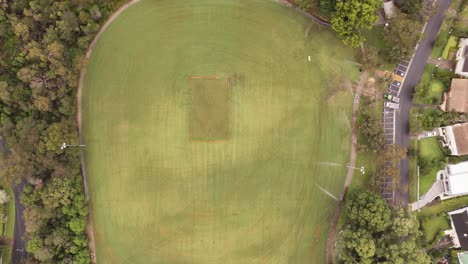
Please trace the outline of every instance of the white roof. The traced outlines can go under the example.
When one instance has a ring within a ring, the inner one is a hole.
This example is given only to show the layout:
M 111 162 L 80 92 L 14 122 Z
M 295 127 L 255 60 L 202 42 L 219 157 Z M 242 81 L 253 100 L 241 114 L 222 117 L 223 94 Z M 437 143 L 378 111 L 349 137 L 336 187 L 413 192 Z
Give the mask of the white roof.
M 385 13 L 387 18 L 391 18 L 394 17 L 395 11 L 394 13 L 395 6 L 393 2 L 394 1 L 387 1 L 389 2 L 384 2 L 383 6 L 384 10 Z
M 448 178 L 449 187 L 450 189 L 451 195 L 458 195 L 468 193 L 468 173 L 464 173 L 462 174 L 450 175 Z
M 452 175 L 459 174 L 463 174 L 468 173 L 468 161 L 467 161 L 456 164 L 451 164 L 447 165 L 447 166 L 449 170 L 449 174 Z

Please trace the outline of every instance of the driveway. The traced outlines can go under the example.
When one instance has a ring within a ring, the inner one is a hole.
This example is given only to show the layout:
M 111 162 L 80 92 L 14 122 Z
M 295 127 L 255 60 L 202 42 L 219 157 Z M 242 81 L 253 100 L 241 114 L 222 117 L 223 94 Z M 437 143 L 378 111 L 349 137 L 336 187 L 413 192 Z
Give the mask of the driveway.
M 396 127 L 395 131 L 396 135 L 396 144 L 405 147 L 409 149 L 410 137 L 410 110 L 412 103 L 414 88 L 419 82 L 424 71 L 427 62 L 439 32 L 442 22 L 445 17 L 445 13 L 453 0 L 443 0 L 438 2 L 438 11 L 436 15 L 429 20 L 424 30 L 423 38 L 420 42 L 418 46 L 399 95 L 400 99 L 400 109 L 396 119 Z M 401 161 L 400 168 L 400 186 L 409 186 L 409 159 L 407 158 Z M 407 190 L 402 192 L 397 190 L 396 197 L 398 203 L 405 205 L 407 205 L 409 201 L 409 197 L 408 188 L 402 188 Z

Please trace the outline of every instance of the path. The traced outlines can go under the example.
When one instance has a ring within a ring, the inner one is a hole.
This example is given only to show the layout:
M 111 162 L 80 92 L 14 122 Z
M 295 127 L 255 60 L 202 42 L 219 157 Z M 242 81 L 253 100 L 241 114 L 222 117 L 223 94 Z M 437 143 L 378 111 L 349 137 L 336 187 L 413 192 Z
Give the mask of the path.
M 437 180 L 432 186 L 427 193 L 420 198 L 420 200 L 415 202 L 411 204 L 411 210 L 414 211 L 418 210 L 434 200 L 434 199 L 438 197 L 444 193 L 444 182 L 440 180 Z
M 355 170 L 353 167 L 355 167 L 356 152 L 357 138 L 357 123 L 359 106 L 360 92 L 367 81 L 368 73 L 366 70 L 362 74 L 358 85 L 356 91 L 354 98 L 353 104 L 352 131 L 352 141 L 350 153 L 350 160 L 347 174 L 345 182 L 343 188 L 339 203 L 335 211 L 334 217 L 331 224 L 326 247 L 326 264 L 333 264 L 333 256 L 337 225 L 340 218 L 341 213 L 344 201 L 349 187 L 352 181 L 353 174 Z
M 437 59 L 430 57 L 429 58 L 427 62 L 427 63 L 438 66 L 438 67 L 451 71 L 455 68 L 456 62 L 451 60 L 443 59 Z
M 103 25 L 100 30 L 96 35 L 88 48 L 80 70 L 79 81 L 77 95 L 77 121 L 79 137 L 79 144 L 85 145 L 82 133 L 82 94 L 84 77 L 86 73 L 86 69 L 87 63 L 97 42 L 100 38 L 102 34 L 115 19 L 125 10 L 131 6 L 139 2 L 141 0 L 133 0 L 122 6 L 112 15 L 108 19 Z M 88 211 L 86 231 L 88 238 L 88 244 L 91 258 L 91 262 L 94 264 L 97 263 L 96 254 L 95 244 L 95 240 L 92 217 L 92 207 L 89 195 L 87 176 L 85 162 L 85 152 L 84 148 L 80 148 L 80 152 L 81 166 L 85 196 L 86 201 L 88 206 Z
M 23 213 L 25 208 L 23 204 L 22 204 L 20 200 L 20 196 L 23 191 L 24 186 L 27 180 L 23 179 L 20 183 L 14 185 L 12 189 L 13 189 L 15 202 L 15 222 L 13 243 L 12 252 L 12 263 L 21 263 L 26 260 L 27 254 L 25 247 L 27 242 L 23 238 L 25 234 L 25 226 Z
M 412 103 L 414 88 L 419 82 L 424 71 L 426 64 L 431 53 L 439 32 L 439 30 L 445 17 L 445 13 L 453 0 L 442 0 L 444 1 L 439 1 L 437 13 L 428 22 L 423 31 L 423 37 L 418 45 L 414 56 L 408 70 L 399 95 L 400 99 L 400 109 L 396 119 L 396 127 L 395 131 L 396 135 L 396 144 L 409 149 L 410 139 L 410 110 Z M 409 173 L 410 169 L 409 164 L 409 157 L 400 162 L 400 186 L 409 186 Z M 396 198 L 400 204 L 407 205 L 409 201 L 409 188 L 403 188 L 403 190 L 397 190 Z

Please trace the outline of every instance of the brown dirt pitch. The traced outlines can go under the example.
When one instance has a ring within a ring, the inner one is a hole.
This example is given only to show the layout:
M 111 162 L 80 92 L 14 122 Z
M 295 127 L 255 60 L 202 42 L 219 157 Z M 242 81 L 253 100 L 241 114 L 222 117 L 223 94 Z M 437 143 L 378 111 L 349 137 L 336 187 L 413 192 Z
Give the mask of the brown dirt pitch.
M 189 102 L 188 106 L 189 132 L 189 138 L 194 141 L 223 141 L 229 139 L 229 77 L 199 76 L 194 76 L 189 78 Z

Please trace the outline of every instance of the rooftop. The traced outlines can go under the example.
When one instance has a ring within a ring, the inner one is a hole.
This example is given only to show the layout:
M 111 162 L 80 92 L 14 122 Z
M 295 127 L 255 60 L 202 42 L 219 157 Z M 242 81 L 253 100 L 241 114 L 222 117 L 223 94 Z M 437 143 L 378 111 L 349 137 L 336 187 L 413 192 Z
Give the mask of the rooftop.
M 454 138 L 455 140 L 459 156 L 468 154 L 468 123 L 464 123 L 459 125 L 454 125 L 452 129 L 453 129 Z
M 468 79 L 452 79 L 451 88 L 447 98 L 447 108 L 448 110 L 452 110 L 458 112 L 468 112 Z M 466 61 L 464 65 L 468 67 L 468 61 Z
M 451 214 L 452 221 L 459 241 L 460 243 L 460 247 L 463 249 L 468 249 L 468 211 L 464 210 L 463 212 Z
M 448 182 L 449 184 L 451 195 L 459 195 L 468 193 L 468 172 L 462 174 L 450 175 L 448 176 L 449 180 Z

